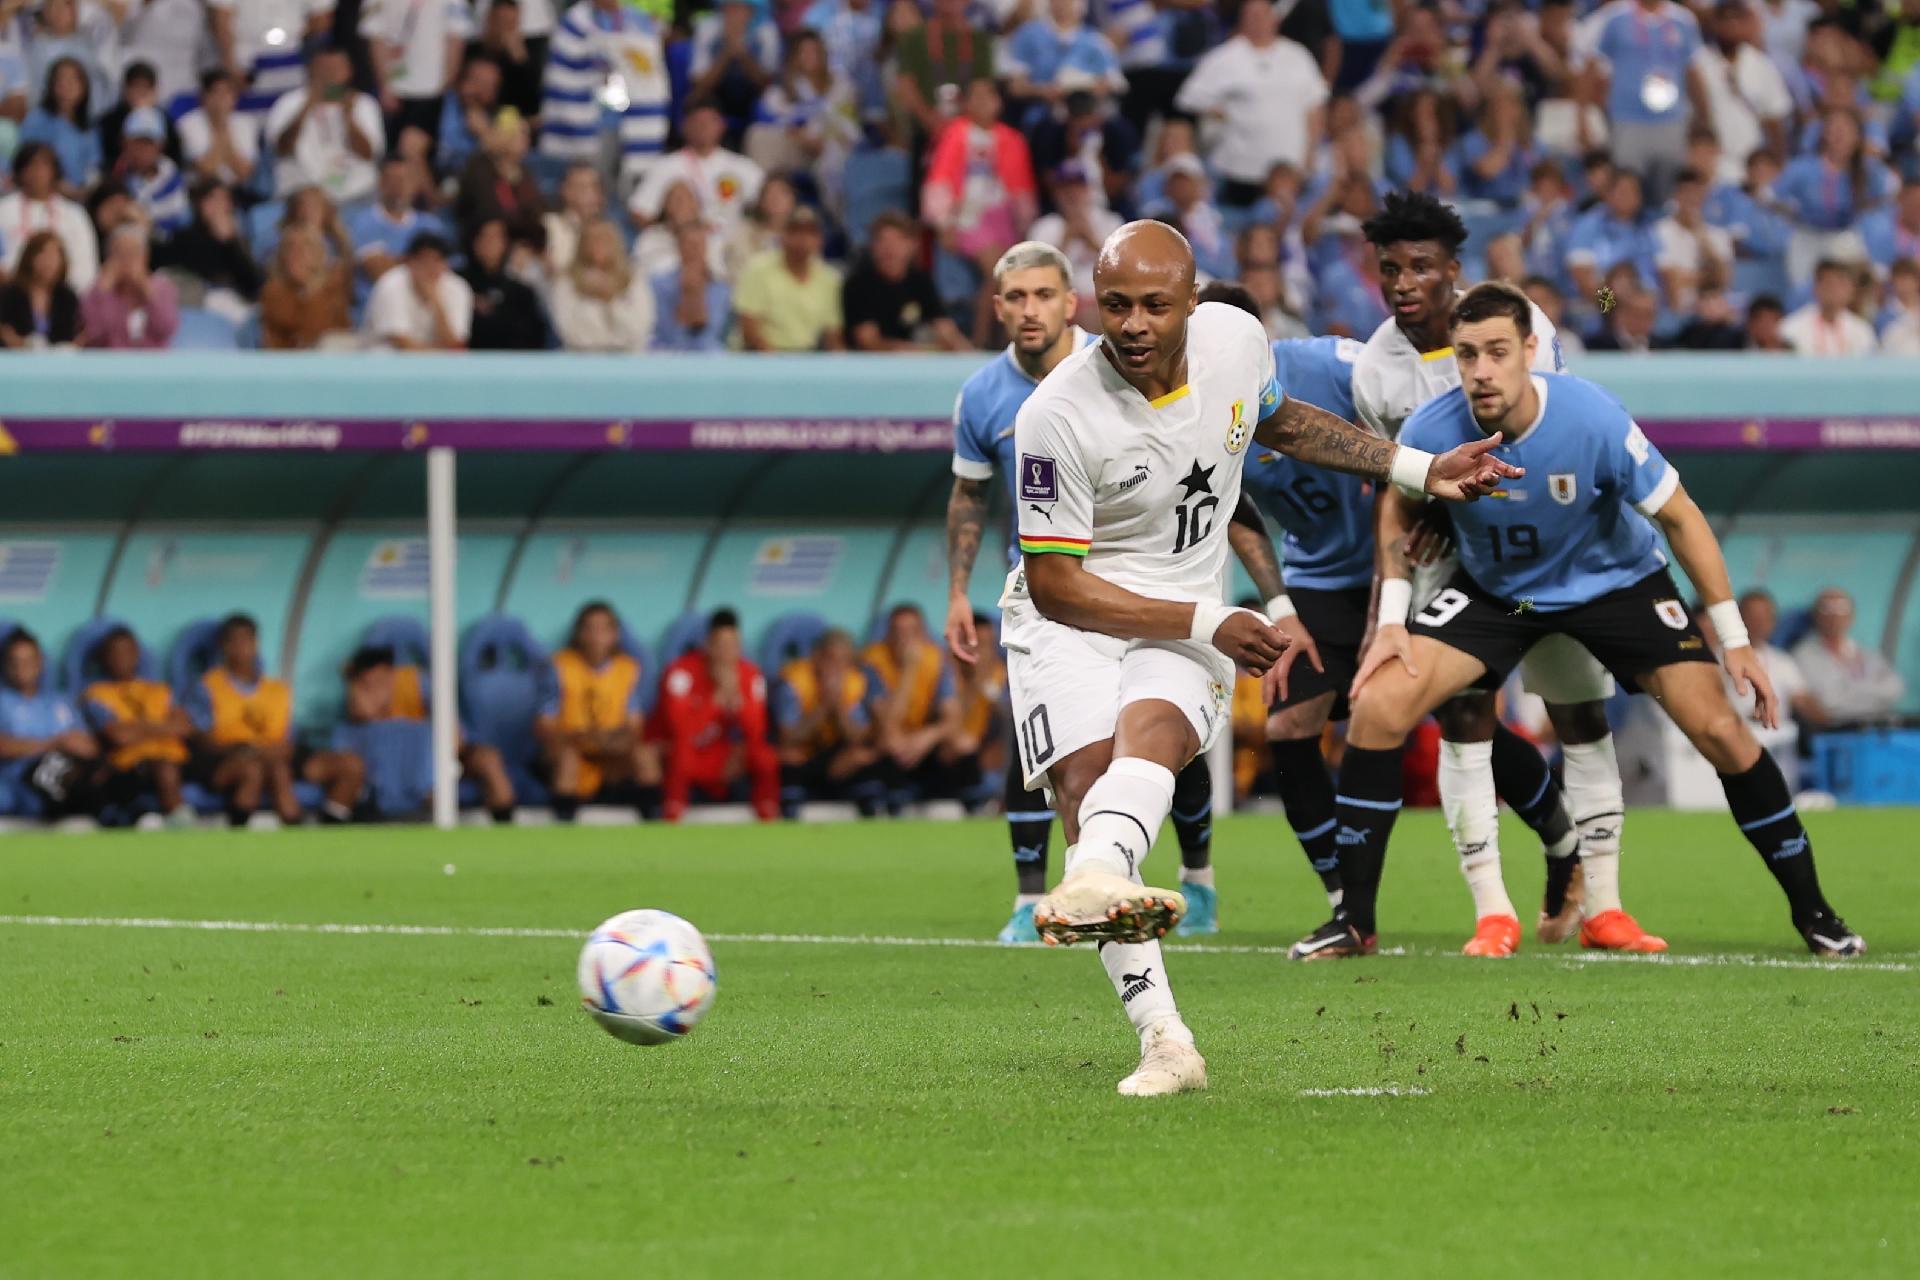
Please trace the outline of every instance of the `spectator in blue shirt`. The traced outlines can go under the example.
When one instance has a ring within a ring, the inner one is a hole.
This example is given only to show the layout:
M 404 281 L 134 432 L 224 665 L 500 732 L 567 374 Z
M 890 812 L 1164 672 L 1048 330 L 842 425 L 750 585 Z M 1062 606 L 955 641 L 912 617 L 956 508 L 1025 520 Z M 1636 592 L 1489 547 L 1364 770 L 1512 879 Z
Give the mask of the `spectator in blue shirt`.
M 437 162 L 443 172 L 461 172 L 489 135 L 502 92 L 502 71 L 499 63 L 483 51 L 468 54 L 455 87 L 444 95 L 437 145 Z
M 1796 224 L 1788 256 L 1789 276 L 1796 284 L 1811 279 L 1813 267 L 1825 256 L 1853 260 L 1865 255 L 1852 228 L 1863 215 L 1892 199 L 1898 183 L 1889 169 L 1865 149 L 1857 117 L 1847 108 L 1833 108 L 1824 117 L 1819 152 L 1797 157 L 1786 166 L 1774 188 L 1774 196 Z
M 1452 103 L 1430 88 L 1423 88 L 1401 98 L 1395 108 L 1387 142 L 1384 169 L 1389 184 L 1399 189 L 1451 199 L 1459 185 L 1450 165 L 1456 136 Z
M 711 268 L 708 228 L 702 223 L 689 222 L 675 230 L 679 257 L 677 265 L 652 277 L 655 317 L 652 346 L 655 351 L 686 352 L 724 352 L 731 323 L 731 295 L 729 286 Z
M 44 655 L 34 635 L 18 627 L 0 641 L 0 804 L 12 809 L 65 811 L 85 790 L 84 770 L 98 755 L 98 744 L 71 703 L 43 687 Z
M 1555 161 L 1541 159 L 1530 171 L 1528 188 L 1522 203 L 1528 218 L 1521 232 L 1529 273 L 1545 278 L 1561 291 L 1572 289 L 1573 281 L 1567 266 L 1567 251 L 1577 217 L 1572 188 L 1565 173 Z
M 1690 119 L 1710 119 L 1704 83 L 1692 63 L 1703 42 L 1697 20 L 1687 8 L 1673 0 L 1611 0 L 1583 21 L 1575 34 L 1575 68 L 1586 71 L 1586 101 L 1604 105 L 1611 132 L 1612 153 L 1615 163 L 1641 176 L 1649 203 L 1662 205 L 1684 161 Z M 1604 81 L 1604 97 L 1596 91 Z
M 41 104 L 28 114 L 19 132 L 21 142 L 43 142 L 53 149 L 61 164 L 63 194 L 74 199 L 84 199 L 84 192 L 98 179 L 103 162 L 98 132 L 93 125 L 91 106 L 91 86 L 85 67 L 76 59 L 67 56 L 51 64 Z
M 1524 96 L 1519 88 L 1503 82 L 1486 100 L 1476 127 L 1464 136 L 1457 145 L 1455 167 L 1461 182 L 1461 194 L 1469 199 L 1484 200 L 1505 208 L 1517 208 L 1526 194 L 1534 167 L 1541 157 L 1533 139 L 1533 131 Z
M 1211 199 L 1211 185 L 1202 162 L 1196 156 L 1178 155 L 1166 165 L 1165 201 L 1144 213 L 1181 229 L 1192 246 L 1197 268 L 1204 276 L 1231 280 L 1235 275 L 1233 238 L 1221 213 Z
M 443 234 L 437 220 L 413 208 L 415 192 L 411 165 L 397 154 L 390 154 L 380 164 L 376 201 L 353 211 L 346 222 L 359 270 L 356 282 L 356 301 L 364 301 L 371 284 L 404 259 L 409 242 L 424 230 Z
M 162 240 L 187 226 L 192 217 L 184 178 L 177 166 L 162 150 L 169 133 L 165 117 L 157 107 L 142 107 L 127 116 L 122 154 L 116 169 L 119 179 L 144 212 L 157 238 Z
M 1606 275 L 1621 262 L 1633 265 L 1642 283 L 1657 280 L 1657 241 L 1651 228 L 1642 220 L 1643 202 L 1641 181 L 1635 173 L 1624 168 L 1615 174 L 1604 202 L 1584 214 L 1575 222 L 1567 247 L 1568 264 L 1580 292 L 1591 298 L 1600 289 Z
M 1116 52 L 1106 36 L 1085 26 L 1086 0 L 1047 0 L 1045 17 L 1037 17 L 1020 26 L 999 46 L 997 72 L 1008 84 L 1008 96 L 1017 101 L 1037 101 L 1056 106 L 1065 94 L 1060 82 L 1063 71 L 1079 72 L 1087 84 L 1100 86 L 1108 94 L 1117 96 L 1125 91 L 1127 83 Z
M 1883 274 L 1899 262 L 1920 262 L 1920 174 L 1904 180 L 1894 205 L 1875 209 L 1861 220 L 1859 229 L 1870 259 Z

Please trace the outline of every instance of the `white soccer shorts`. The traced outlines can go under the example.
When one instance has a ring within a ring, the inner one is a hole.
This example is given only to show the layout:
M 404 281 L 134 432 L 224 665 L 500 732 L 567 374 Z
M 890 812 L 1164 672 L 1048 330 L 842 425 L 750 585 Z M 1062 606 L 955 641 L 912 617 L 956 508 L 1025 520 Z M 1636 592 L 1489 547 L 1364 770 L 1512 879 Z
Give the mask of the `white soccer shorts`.
M 1555 635 L 1540 640 L 1519 664 L 1523 689 L 1551 704 L 1568 705 L 1607 700 L 1617 691 L 1614 677 L 1583 645 L 1567 636 Z M 1414 569 L 1414 614 L 1419 612 L 1448 585 L 1458 570 L 1457 558 L 1449 557 L 1434 565 Z
M 1189 641 L 1128 641 L 1071 628 L 1041 616 L 1029 601 L 1010 605 L 1003 618 L 1003 639 L 1008 655 L 1008 683 L 1024 781 L 1029 791 L 1043 786 L 1048 767 L 1076 751 L 1114 736 L 1120 708 L 1140 700 L 1164 700 L 1180 708 L 1196 731 L 1203 754 L 1227 725 L 1235 671 L 1232 661 L 1212 646 Z

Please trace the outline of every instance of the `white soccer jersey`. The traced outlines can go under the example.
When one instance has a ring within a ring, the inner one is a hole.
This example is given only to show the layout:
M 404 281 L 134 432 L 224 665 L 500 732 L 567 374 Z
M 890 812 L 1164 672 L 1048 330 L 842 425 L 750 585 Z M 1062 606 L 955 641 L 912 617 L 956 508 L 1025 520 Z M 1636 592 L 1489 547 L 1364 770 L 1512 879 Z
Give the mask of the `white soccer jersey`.
M 1395 439 L 1403 423 L 1421 404 L 1461 385 L 1451 346 L 1428 352 L 1420 352 L 1392 319 L 1382 322 L 1363 347 L 1352 372 L 1352 393 L 1359 422 L 1389 439 Z M 1566 366 L 1555 327 L 1536 304 L 1532 308 L 1532 327 L 1540 342 L 1532 366 L 1538 372 L 1565 373 Z
M 1029 398 L 1016 417 L 1018 530 L 1022 552 L 1084 555 L 1087 570 L 1131 591 L 1160 600 L 1220 601 L 1228 546 L 1226 527 L 1238 501 L 1243 461 L 1256 424 L 1280 402 L 1272 349 L 1260 321 L 1237 308 L 1211 302 L 1196 308 L 1188 324 L 1188 384 L 1151 402 L 1125 381 L 1104 354 L 1104 343 L 1092 343 L 1066 358 Z M 1017 567 L 1009 579 L 1007 601 L 1025 600 L 1024 574 Z

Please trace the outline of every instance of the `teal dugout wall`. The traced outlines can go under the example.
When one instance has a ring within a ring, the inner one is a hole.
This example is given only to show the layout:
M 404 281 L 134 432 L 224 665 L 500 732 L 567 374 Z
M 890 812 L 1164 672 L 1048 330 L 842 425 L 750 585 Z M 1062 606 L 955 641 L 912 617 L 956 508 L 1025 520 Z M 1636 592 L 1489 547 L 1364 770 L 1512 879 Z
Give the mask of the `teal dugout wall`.
M 583 600 L 609 598 L 650 645 L 682 612 L 732 604 L 745 615 L 751 644 L 780 613 L 808 609 L 863 635 L 877 612 L 902 599 L 923 606 L 936 628 L 946 602 L 943 514 L 950 479 L 940 423 L 977 358 L 264 357 L 15 357 L 0 404 L 0 614 L 36 629 L 56 656 L 75 626 L 101 613 L 128 619 L 162 656 L 183 624 L 240 607 L 259 617 L 270 663 L 294 678 L 302 721 L 323 724 L 338 708 L 337 670 L 367 622 L 393 612 L 425 619 L 424 458 L 417 452 L 132 452 L 100 446 L 125 419 L 338 422 L 383 418 L 418 420 L 428 436 L 444 422 L 522 422 L 513 451 L 460 453 L 458 611 L 463 624 L 494 608 L 517 614 L 553 643 Z M 1692 422 L 1748 421 L 1736 446 L 1704 452 L 1670 445 L 1690 490 L 1717 519 L 1738 585 L 1769 585 L 1789 608 L 1833 582 L 1851 588 L 1860 602 L 1860 634 L 1897 656 L 1920 707 L 1920 514 L 1920 419 L 1920 367 L 1896 360 L 1853 362 L 1666 355 L 1584 359 L 1580 370 L 1612 388 L 1659 438 Z M 865 451 L 764 451 L 744 443 L 712 451 L 608 449 L 543 451 L 540 422 L 900 423 L 907 449 L 869 438 Z M 990 613 L 1005 569 L 1005 513 L 999 507 L 972 584 L 975 604 Z M 1768 447 L 1775 423 L 1816 418 L 1849 447 L 1787 451 Z M 47 419 L 73 424 L 49 452 Z

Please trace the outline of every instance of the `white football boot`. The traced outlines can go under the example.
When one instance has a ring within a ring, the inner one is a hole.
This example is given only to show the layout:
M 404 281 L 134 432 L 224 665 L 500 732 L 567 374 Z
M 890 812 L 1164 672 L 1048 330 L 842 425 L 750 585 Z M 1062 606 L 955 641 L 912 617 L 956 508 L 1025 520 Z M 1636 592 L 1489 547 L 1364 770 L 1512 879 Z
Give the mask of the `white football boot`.
M 1208 1087 L 1205 1061 L 1192 1043 L 1168 1034 L 1162 1023 L 1150 1031 L 1139 1068 L 1118 1083 L 1117 1092 L 1124 1096 L 1145 1097 L 1204 1090 Z
M 1143 886 L 1128 878 L 1094 866 L 1069 875 L 1034 908 L 1034 924 L 1043 942 L 1052 945 L 1069 945 L 1082 940 L 1140 943 L 1163 937 L 1176 926 L 1186 911 L 1186 899 L 1176 891 Z

